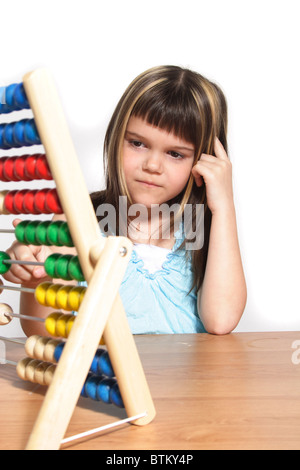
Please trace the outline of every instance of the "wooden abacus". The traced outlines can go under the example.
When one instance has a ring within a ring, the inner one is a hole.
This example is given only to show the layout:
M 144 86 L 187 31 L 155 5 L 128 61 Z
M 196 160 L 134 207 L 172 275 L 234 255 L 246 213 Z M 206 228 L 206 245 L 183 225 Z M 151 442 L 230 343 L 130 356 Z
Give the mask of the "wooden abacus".
M 24 108 L 31 108 L 34 119 L 27 119 L 14 123 L 0 124 L 0 148 L 11 148 L 26 145 L 42 144 L 45 150 L 47 163 L 50 169 L 51 177 L 45 166 L 45 158 L 39 156 L 24 163 L 27 157 L 7 157 L 5 170 L 1 181 L 9 181 L 9 171 L 16 177 L 15 181 L 22 179 L 25 165 L 27 170 L 23 180 L 39 178 L 48 179 L 53 176 L 57 189 L 45 190 L 1 191 L 0 213 L 64 213 L 73 242 L 76 249 L 83 274 L 88 286 L 81 301 L 78 312 L 45 397 L 35 424 L 25 449 L 58 449 L 65 433 L 100 340 L 103 336 L 117 380 L 122 399 L 128 416 L 144 415 L 132 422 L 137 425 L 145 425 L 152 421 L 155 415 L 155 409 L 139 357 L 118 292 L 131 252 L 131 242 L 125 237 L 102 237 L 75 151 L 53 79 L 46 69 L 39 69 L 25 75 L 21 84 L 6 87 L 5 103 L 0 104 L 0 111 L 5 113 Z M 32 178 L 27 178 L 31 170 Z

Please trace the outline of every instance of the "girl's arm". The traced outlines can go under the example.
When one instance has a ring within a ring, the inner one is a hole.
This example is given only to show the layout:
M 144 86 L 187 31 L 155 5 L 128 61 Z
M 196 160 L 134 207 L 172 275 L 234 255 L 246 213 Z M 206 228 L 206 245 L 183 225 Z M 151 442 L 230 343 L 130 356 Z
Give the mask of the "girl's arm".
M 212 218 L 207 263 L 204 279 L 198 301 L 198 310 L 202 321 L 207 331 L 213 334 L 226 334 L 231 332 L 237 325 L 243 313 L 245 307 L 247 294 L 246 285 L 241 258 L 238 240 L 236 219 L 232 187 L 232 172 L 231 163 L 220 141 L 216 138 L 215 147 L 216 157 L 209 155 L 203 155 L 192 171 L 197 185 L 205 183 L 208 205 L 212 213 Z

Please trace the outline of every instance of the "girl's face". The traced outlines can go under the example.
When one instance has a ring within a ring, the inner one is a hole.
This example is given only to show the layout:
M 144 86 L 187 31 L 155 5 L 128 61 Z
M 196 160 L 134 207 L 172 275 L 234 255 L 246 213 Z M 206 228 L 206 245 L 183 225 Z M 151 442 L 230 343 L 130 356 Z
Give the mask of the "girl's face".
M 153 204 L 161 204 L 170 200 L 179 194 L 184 188 L 190 176 L 194 160 L 194 145 L 166 131 L 148 124 L 145 120 L 132 116 L 129 120 L 126 131 L 123 146 L 123 168 L 127 187 L 133 203 L 145 205 L 148 209 Z

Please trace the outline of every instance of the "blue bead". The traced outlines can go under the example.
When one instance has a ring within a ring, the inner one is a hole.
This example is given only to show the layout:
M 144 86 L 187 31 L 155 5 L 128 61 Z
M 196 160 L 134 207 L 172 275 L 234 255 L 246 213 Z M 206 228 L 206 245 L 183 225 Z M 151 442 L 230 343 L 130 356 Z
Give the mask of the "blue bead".
M 90 375 L 86 381 L 85 386 L 85 392 L 89 398 L 90 398 L 93 400 L 99 401 L 99 399 L 97 393 L 97 387 L 100 380 L 100 383 L 103 378 L 95 375 Z
M 122 399 L 118 384 L 116 382 L 111 389 L 110 392 L 110 399 L 113 404 L 121 408 L 124 408 L 124 404 Z
M 15 143 L 13 131 L 14 129 L 14 123 L 8 123 L 10 124 L 6 124 L 3 131 L 3 141 L 9 149 L 17 146 L 20 146 L 19 145 Z
M 13 132 L 14 134 L 14 140 L 18 145 L 23 146 L 27 145 L 25 142 L 25 134 L 24 136 L 25 130 L 25 123 L 27 120 L 25 119 L 23 120 L 21 120 L 15 123 Z
M 0 148 L 2 149 L 6 149 L 10 148 L 9 145 L 8 147 L 4 140 L 4 134 L 5 124 L 0 124 Z
M 16 85 L 14 92 L 14 105 L 21 109 L 26 109 L 30 108 L 30 107 L 25 91 L 23 84 L 24 83 L 20 83 Z
M 14 97 L 15 87 L 16 89 L 17 84 L 12 84 L 8 86 L 7 85 L 5 92 L 5 100 L 8 107 L 11 108 L 12 111 L 15 110 Z
M 105 350 L 99 360 L 99 372 L 109 377 L 114 377 L 115 375 L 112 366 L 109 356 L 108 352 Z
M 54 354 L 54 358 L 56 362 L 58 362 L 60 358 L 63 351 L 63 349 L 65 345 L 65 344 L 66 343 L 62 342 L 58 344 L 55 349 Z
M 26 144 L 33 145 L 39 144 L 41 143 L 34 120 L 33 119 L 29 119 L 25 121 L 24 135 L 24 139 Z
M 90 369 L 90 371 L 94 373 L 99 375 L 99 372 L 101 375 L 101 371 L 99 369 L 99 360 L 101 356 L 104 352 L 104 350 L 102 349 L 98 349 L 93 359 Z
M 100 400 L 107 404 L 111 403 L 110 395 L 110 391 L 112 387 L 115 383 L 115 380 L 111 378 L 105 378 L 98 383 L 96 390 L 98 400 Z

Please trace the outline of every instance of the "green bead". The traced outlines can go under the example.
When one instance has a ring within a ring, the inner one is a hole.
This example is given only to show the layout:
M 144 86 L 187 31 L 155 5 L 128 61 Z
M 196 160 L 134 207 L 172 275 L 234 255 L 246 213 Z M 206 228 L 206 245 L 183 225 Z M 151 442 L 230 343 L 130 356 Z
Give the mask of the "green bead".
M 6 252 L 0 251 L 0 274 L 4 274 L 9 271 L 10 267 L 10 264 L 3 263 L 4 260 L 10 260 L 10 257 Z
M 44 264 L 44 267 L 47 274 L 49 276 L 52 278 L 56 278 L 56 266 L 58 258 L 60 258 L 61 255 L 57 253 L 54 253 L 47 258 Z
M 61 255 L 59 259 L 57 261 L 55 270 L 57 278 L 65 280 L 69 280 L 73 279 L 69 276 L 68 270 L 68 267 L 69 263 L 73 256 L 71 255 Z
M 60 246 L 62 246 L 61 245 L 58 239 L 58 235 L 59 227 L 65 222 L 61 221 L 54 221 L 48 226 L 47 233 L 47 237 L 48 241 L 51 245 Z
M 39 223 L 39 221 L 31 221 L 26 225 L 25 230 L 25 243 L 35 245 L 36 243 L 36 229 Z
M 69 269 L 69 274 L 70 278 L 79 281 L 84 281 L 84 278 L 79 261 L 78 256 L 73 256 L 69 264 L 68 271 Z
M 26 220 L 21 222 L 15 227 L 15 236 L 18 241 L 22 243 L 25 243 L 25 231 L 26 225 L 31 221 Z
M 39 245 L 50 245 L 48 241 L 47 235 L 47 231 L 49 226 L 51 223 L 51 221 L 43 221 L 38 224 L 36 230 L 36 244 Z
M 65 246 L 72 247 L 74 246 L 69 229 L 66 221 L 65 223 L 61 224 L 58 230 L 58 240 L 61 246 Z

